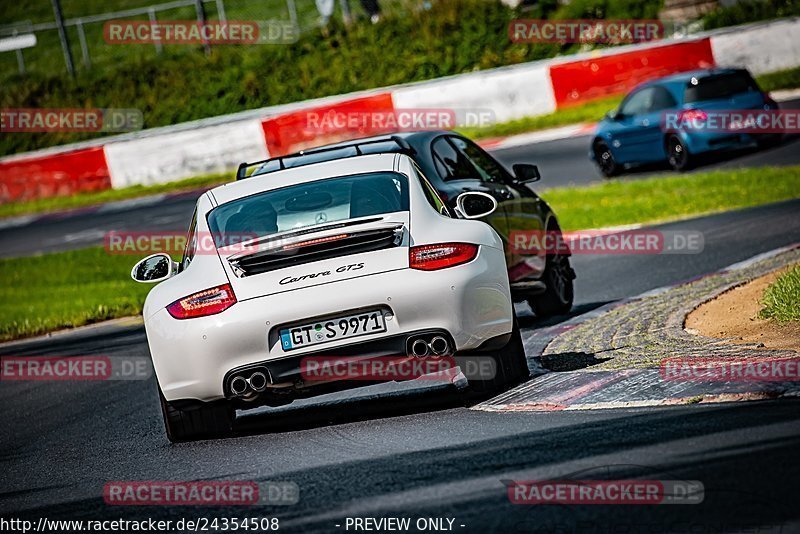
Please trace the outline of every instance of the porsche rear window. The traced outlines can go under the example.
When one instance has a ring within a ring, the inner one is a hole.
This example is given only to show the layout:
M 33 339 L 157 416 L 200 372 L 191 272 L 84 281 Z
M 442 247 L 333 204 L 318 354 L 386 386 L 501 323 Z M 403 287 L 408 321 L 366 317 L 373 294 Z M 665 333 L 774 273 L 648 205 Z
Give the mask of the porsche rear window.
M 211 232 L 219 236 L 250 235 L 254 237 L 263 237 L 272 234 L 350 219 L 409 210 L 408 183 L 406 176 L 392 172 L 381 172 L 339 177 L 305 183 L 273 190 L 237 199 L 219 206 L 210 211 L 207 218 Z

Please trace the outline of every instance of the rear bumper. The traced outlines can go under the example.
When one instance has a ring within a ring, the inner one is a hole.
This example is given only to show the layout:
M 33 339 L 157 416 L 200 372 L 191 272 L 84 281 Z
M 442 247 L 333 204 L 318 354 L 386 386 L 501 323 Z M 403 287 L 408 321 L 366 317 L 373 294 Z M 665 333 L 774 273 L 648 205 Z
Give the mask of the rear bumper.
M 512 332 L 513 314 L 503 251 L 484 245 L 475 260 L 464 265 L 432 272 L 404 269 L 305 288 L 239 302 L 218 315 L 186 320 L 175 320 L 163 308 L 146 320 L 148 341 L 158 381 L 167 401 L 190 400 L 210 401 L 224 398 L 225 378 L 231 370 L 266 362 L 276 363 L 325 350 L 330 353 L 350 345 L 406 336 L 418 331 L 441 330 L 449 333 L 458 352 L 475 350 L 488 340 Z M 390 311 L 393 317 L 386 321 L 387 331 L 284 352 L 275 333 L 285 324 L 332 314 L 347 315 L 348 310 L 379 308 Z
M 710 152 L 728 150 L 750 146 L 756 142 L 756 136 L 745 133 L 740 134 L 732 133 L 709 133 L 687 132 L 681 132 L 681 137 L 688 148 L 691 154 L 698 154 Z

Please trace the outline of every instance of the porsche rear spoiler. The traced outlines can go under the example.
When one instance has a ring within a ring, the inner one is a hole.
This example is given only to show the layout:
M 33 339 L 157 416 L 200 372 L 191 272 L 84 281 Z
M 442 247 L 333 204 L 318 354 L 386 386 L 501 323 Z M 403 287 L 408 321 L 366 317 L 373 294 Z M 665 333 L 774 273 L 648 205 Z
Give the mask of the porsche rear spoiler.
M 287 232 L 276 234 L 257 244 L 254 250 L 248 250 L 225 257 L 236 275 L 242 277 L 326 259 L 395 247 L 402 243 L 405 225 L 401 223 L 388 221 L 370 225 L 369 227 L 357 229 L 351 228 L 355 224 L 380 221 L 381 217 L 367 220 L 351 221 L 319 228 L 312 232 L 304 231 Z M 221 255 L 225 249 L 220 249 Z
M 294 153 L 249 163 L 245 161 L 239 165 L 236 175 L 236 181 L 245 179 L 251 176 L 267 174 L 273 172 L 286 169 L 285 160 L 299 158 L 306 156 L 317 154 L 321 154 L 349 148 L 355 149 L 355 154 L 334 159 L 341 159 L 363 155 L 361 147 L 369 145 L 389 142 L 391 141 L 397 144 L 401 152 L 412 156 L 416 152 L 406 139 L 396 135 L 388 136 L 387 137 L 362 141 L 356 141 L 315 148 L 304 150 Z M 266 172 L 248 174 L 248 170 L 256 166 L 263 166 L 268 163 L 277 162 L 278 168 Z M 299 162 L 291 166 L 293 168 L 320 162 L 317 159 L 306 163 Z

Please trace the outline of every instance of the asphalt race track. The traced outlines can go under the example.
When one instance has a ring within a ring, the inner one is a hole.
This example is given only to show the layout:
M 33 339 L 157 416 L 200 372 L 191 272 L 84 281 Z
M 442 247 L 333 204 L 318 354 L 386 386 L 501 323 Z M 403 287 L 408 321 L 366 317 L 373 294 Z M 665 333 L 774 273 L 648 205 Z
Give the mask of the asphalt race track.
M 90 519 L 121 518 L 279 517 L 282 532 L 344 532 L 346 517 L 451 518 L 455 532 L 560 532 L 800 532 L 800 510 L 796 502 L 800 466 L 796 460 L 800 444 L 800 401 L 790 400 L 728 404 L 574 412 L 526 413 L 493 413 L 471 410 L 450 386 L 424 390 L 412 384 L 379 386 L 247 415 L 237 421 L 237 438 L 171 446 L 164 436 L 155 380 L 141 381 L 0 383 L 0 471 L 3 477 L 0 510 L 4 517 Z M 701 275 L 778 247 L 800 242 L 800 200 L 658 226 L 664 230 L 699 230 L 705 234 L 703 254 L 676 256 L 575 256 L 577 276 L 576 314 L 607 302 Z M 289 506 L 220 508 L 107 506 L 102 497 L 104 483 L 123 480 L 217 480 L 292 481 L 300 487 L 299 503 Z M 706 487 L 702 504 L 648 506 L 568 505 L 530 506 L 510 504 L 503 480 L 602 479 L 698 480 Z M 2 355 L 69 355 L 148 356 L 145 336 L 141 325 L 93 328 L 50 339 L 22 342 L 0 349 Z M 532 315 L 522 318 L 526 329 L 542 326 Z
M 186 231 L 196 199 L 196 193 L 183 196 L 164 198 L 157 202 L 147 199 L 126 200 L 120 209 L 104 209 L 39 220 L 22 226 L 5 227 L 0 220 L 0 257 L 13 257 L 73 249 L 102 244 L 104 235 L 110 231 L 127 231 L 144 232 L 153 231 L 182 233 Z M 500 161 L 509 166 L 514 163 L 533 163 L 539 165 L 543 178 L 533 189 L 540 191 L 559 186 L 580 185 L 602 181 L 601 176 L 588 157 L 591 135 L 533 144 L 494 152 Z M 695 172 L 719 168 L 753 167 L 771 165 L 800 165 L 800 137 L 787 138 L 781 146 L 761 151 L 752 150 L 722 155 L 699 167 Z M 621 179 L 638 179 L 658 173 L 672 173 L 664 168 L 646 168 L 623 175 Z M 784 108 L 800 107 L 800 99 L 781 103 Z

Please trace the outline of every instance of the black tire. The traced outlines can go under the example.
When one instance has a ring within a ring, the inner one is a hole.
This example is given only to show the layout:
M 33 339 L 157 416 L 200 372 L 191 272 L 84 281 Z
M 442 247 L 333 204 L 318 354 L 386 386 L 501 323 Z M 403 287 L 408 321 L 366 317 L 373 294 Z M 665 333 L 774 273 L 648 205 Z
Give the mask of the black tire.
M 558 254 L 547 255 L 547 262 L 542 279 L 546 286 L 545 291 L 528 299 L 528 303 L 537 317 L 542 318 L 569 313 L 572 307 L 574 298 L 574 292 L 573 281 L 576 275 L 570 265 L 569 256 Z
M 613 154 L 607 144 L 603 141 L 595 141 L 593 148 L 596 162 L 600 171 L 604 177 L 609 178 L 616 176 L 622 173 L 623 167 L 615 161 Z
M 469 379 L 470 391 L 480 395 L 498 392 L 518 384 L 528 379 L 530 375 L 519 325 L 515 315 L 511 337 L 507 344 L 491 356 L 495 362 L 496 371 L 493 378 L 485 380 Z
M 167 438 L 173 443 L 204 439 L 224 437 L 231 432 L 233 422 L 235 418 L 235 411 L 229 403 L 222 401 L 207 404 L 196 409 L 182 410 L 175 407 L 164 399 L 163 394 L 159 392 L 160 400 Z
M 667 156 L 667 161 L 671 168 L 676 171 L 681 172 L 687 171 L 693 168 L 695 161 L 688 149 L 678 136 L 673 134 L 666 138 L 665 145 Z

